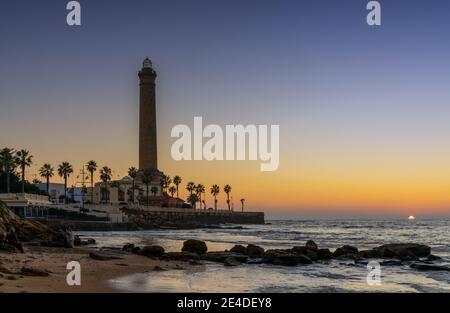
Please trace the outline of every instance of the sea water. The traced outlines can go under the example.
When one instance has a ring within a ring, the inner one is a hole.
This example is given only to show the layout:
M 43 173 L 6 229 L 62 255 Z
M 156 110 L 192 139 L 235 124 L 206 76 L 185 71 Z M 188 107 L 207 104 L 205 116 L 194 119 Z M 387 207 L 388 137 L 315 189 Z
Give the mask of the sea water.
M 438 271 L 421 271 L 410 268 L 409 264 L 381 266 L 381 281 L 379 285 L 367 285 L 368 270 L 366 264 L 359 264 L 352 261 L 332 260 L 293 267 L 288 267 L 265 264 L 255 264 L 232 267 L 226 267 L 221 264 L 209 262 L 186 269 L 140 273 L 117 278 L 110 281 L 110 285 L 124 292 L 450 292 L 450 272 Z M 184 230 L 157 230 L 126 232 L 83 232 L 79 234 L 95 238 L 98 246 L 121 247 L 126 243 L 133 243 L 140 246 L 154 244 L 162 245 L 168 251 L 180 251 L 183 241 L 189 239 L 197 239 L 206 241 L 209 251 L 222 251 L 236 244 L 256 244 L 266 249 L 273 248 L 289 248 L 300 245 L 304 245 L 307 240 L 314 240 L 320 247 L 334 249 L 345 244 L 355 246 L 362 250 L 388 243 L 402 243 L 411 242 L 429 245 L 432 249 L 432 253 L 443 258 L 437 264 L 450 266 L 450 219 L 431 219 L 411 221 L 403 220 L 354 220 L 289 220 L 270 221 L 265 225 L 221 225 L 220 228 Z

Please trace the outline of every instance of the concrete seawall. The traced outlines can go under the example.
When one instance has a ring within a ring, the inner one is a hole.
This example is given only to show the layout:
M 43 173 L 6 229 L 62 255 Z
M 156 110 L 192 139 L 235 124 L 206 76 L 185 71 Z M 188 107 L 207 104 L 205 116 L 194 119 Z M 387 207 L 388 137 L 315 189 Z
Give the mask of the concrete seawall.
M 264 212 L 233 212 L 221 210 L 216 211 L 169 208 L 147 207 L 142 208 L 122 208 L 121 210 L 126 216 L 128 221 L 123 223 L 116 223 L 100 221 L 88 221 L 59 219 L 43 221 L 49 226 L 55 228 L 60 228 L 69 224 L 74 230 L 81 231 L 130 231 L 142 229 L 156 229 L 160 228 L 189 229 L 200 228 L 215 224 L 264 224 Z
M 204 210 L 183 209 L 169 208 L 139 208 L 137 209 L 121 209 L 128 217 L 129 221 L 135 223 L 143 228 L 162 227 L 166 226 L 169 227 L 185 228 L 198 227 L 207 224 L 221 224 L 225 223 L 240 224 L 264 224 L 264 212 L 233 212 L 221 210 L 216 211 Z

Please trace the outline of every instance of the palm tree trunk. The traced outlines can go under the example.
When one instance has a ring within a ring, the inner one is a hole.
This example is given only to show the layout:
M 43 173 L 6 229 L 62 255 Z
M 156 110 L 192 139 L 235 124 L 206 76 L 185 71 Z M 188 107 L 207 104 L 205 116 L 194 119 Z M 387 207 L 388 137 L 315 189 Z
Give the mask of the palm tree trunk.
M 22 169 L 22 193 L 25 193 L 25 167 L 23 164 Z
M 94 198 L 94 192 L 93 177 L 93 172 L 91 172 L 91 204 L 93 204 L 94 200 L 93 202 Z
M 176 193 L 177 195 L 176 206 L 178 209 L 178 200 L 179 196 L 178 189 L 178 185 L 176 185 Z
M 65 174 L 64 179 L 64 204 L 66 204 L 67 192 L 67 177 Z
M 215 194 L 214 196 L 214 203 L 215 211 L 217 211 L 217 199 Z
M 6 179 L 7 177 L 7 193 L 10 193 L 10 175 L 9 168 L 7 168 Z
M 47 176 L 46 179 L 46 190 L 48 197 L 49 195 L 49 176 Z
M 132 188 L 132 201 L 134 205 L 135 199 L 135 180 L 133 177 Z

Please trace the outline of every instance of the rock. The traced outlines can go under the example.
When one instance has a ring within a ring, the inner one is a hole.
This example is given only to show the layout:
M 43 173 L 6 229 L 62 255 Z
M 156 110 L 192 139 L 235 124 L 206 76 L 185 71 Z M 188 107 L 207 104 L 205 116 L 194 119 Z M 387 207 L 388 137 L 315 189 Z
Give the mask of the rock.
M 338 260 L 350 260 L 355 261 L 359 260 L 358 254 L 352 253 L 345 253 L 347 254 L 342 254 L 334 258 Z
M 358 254 L 358 249 L 355 247 L 349 245 L 345 245 L 341 247 L 336 249 L 334 253 L 333 252 L 333 257 L 338 257 L 342 255 L 351 254 Z
M 131 243 L 127 243 L 129 244 L 125 244 L 122 248 L 122 251 L 131 252 L 132 252 L 135 247 L 135 245 Z
M 313 262 L 306 256 L 301 254 L 295 253 L 290 250 L 272 249 L 266 251 L 263 255 L 262 262 L 267 263 L 279 265 L 289 265 L 306 264 L 310 264 Z
M 333 255 L 329 249 L 325 248 L 323 249 L 318 249 L 317 251 L 317 255 L 319 260 L 325 260 L 332 259 Z
M 157 265 L 155 265 L 153 269 L 153 271 L 165 271 L 165 269 Z
M 318 254 L 314 251 L 308 249 L 306 255 L 307 257 L 313 261 L 317 261 L 318 259 Z
M 6 268 L 1 265 L 0 266 L 0 273 L 9 274 L 16 274 L 16 273 Z
M 13 253 L 19 253 L 20 251 L 15 247 L 8 244 L 0 244 L 0 251 L 4 252 Z
M 438 256 L 430 254 L 426 259 L 428 261 L 432 261 L 441 260 L 442 258 Z
M 281 254 L 277 254 L 274 258 L 272 263 L 275 265 L 290 266 L 295 266 L 299 264 L 299 255 L 298 255 L 291 253 L 283 253 Z
M 164 253 L 161 257 L 161 259 L 166 260 L 174 260 L 183 261 L 200 260 L 200 256 L 196 253 L 184 251 L 185 252 L 168 252 Z
M 29 276 L 46 277 L 50 275 L 47 271 L 46 271 L 35 268 L 29 267 L 22 267 L 21 271 L 20 273 L 25 276 Z
M 247 264 L 261 264 L 263 263 L 262 258 L 252 258 L 253 259 L 249 259 L 247 262 Z
M 450 267 L 445 266 L 423 263 L 415 262 L 417 263 L 413 263 L 409 266 L 412 268 L 420 270 L 441 271 L 450 271 Z
M 379 250 L 373 249 L 369 250 L 363 250 L 358 253 L 358 256 L 362 258 L 382 258 L 382 255 Z
M 116 255 L 111 253 L 105 252 L 95 251 L 97 252 L 90 252 L 89 255 L 92 259 L 97 260 L 105 261 L 108 260 L 122 259 L 122 258 Z
M 230 252 L 238 253 L 243 254 L 247 254 L 247 248 L 241 245 L 235 245 L 234 247 L 230 249 Z
M 246 248 L 246 254 L 250 257 L 260 257 L 264 253 L 264 249 L 263 248 L 256 245 L 250 244 L 248 244 Z
M 141 248 L 139 247 L 134 247 L 131 252 L 135 254 L 140 254 L 141 250 Z
M 0 232 L 6 232 L 8 226 L 12 226 L 15 228 L 18 239 L 22 241 L 41 240 L 62 240 L 63 238 L 61 234 L 53 230 L 47 226 L 37 221 L 29 219 L 23 219 L 14 214 L 6 205 L 4 202 L 0 201 Z
M 242 264 L 235 259 L 236 258 L 231 257 L 227 257 L 224 261 L 224 265 L 227 266 L 237 266 Z
M 81 240 L 79 236 L 77 235 L 75 235 L 74 238 L 74 245 L 76 246 L 80 246 L 81 244 Z
M 239 262 L 243 263 L 247 262 L 248 257 L 247 256 L 247 255 L 231 252 L 232 251 L 228 252 L 224 251 L 226 252 L 208 252 L 200 257 L 203 260 L 214 262 L 224 263 L 227 258 L 232 258 Z
M 317 245 L 314 241 L 310 240 L 306 242 L 305 247 L 310 250 L 314 251 L 314 252 L 318 250 L 318 246 Z
M 191 252 L 196 253 L 200 255 L 205 254 L 207 251 L 207 246 L 205 242 L 203 241 L 190 239 L 184 242 L 183 245 L 182 251 L 185 252 Z
M 141 249 L 140 254 L 144 256 L 151 257 L 159 257 L 163 255 L 165 251 L 164 248 L 158 245 L 152 245 L 150 246 L 146 246 Z
M 413 254 L 418 257 L 426 257 L 430 254 L 431 250 L 429 246 L 418 244 L 412 243 L 407 243 L 405 244 L 388 244 L 380 246 L 374 249 L 379 251 L 382 256 L 390 258 L 393 257 L 397 257 L 400 255 L 405 255 L 404 250 L 407 250 Z
M 301 254 L 306 255 L 308 251 L 308 248 L 307 248 L 303 246 L 295 246 L 290 250 L 293 252 L 297 254 Z

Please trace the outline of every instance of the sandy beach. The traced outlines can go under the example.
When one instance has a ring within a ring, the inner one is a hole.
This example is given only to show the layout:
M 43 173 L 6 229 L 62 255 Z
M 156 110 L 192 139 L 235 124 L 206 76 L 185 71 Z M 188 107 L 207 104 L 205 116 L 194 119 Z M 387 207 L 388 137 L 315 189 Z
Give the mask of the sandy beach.
M 120 259 L 100 261 L 90 258 L 89 253 L 96 249 L 84 247 L 78 247 L 71 249 L 35 247 L 27 247 L 24 254 L 0 252 L 0 292 L 19 293 L 94 293 L 119 292 L 108 285 L 107 280 L 135 273 L 142 273 L 154 270 L 156 265 L 158 270 L 165 269 L 182 269 L 190 266 L 187 262 L 175 261 L 162 261 L 138 255 L 124 253 L 120 253 Z M 69 272 L 66 268 L 67 263 L 71 261 L 78 261 L 81 266 L 81 286 L 69 286 L 66 282 L 66 277 Z M 22 271 L 23 267 L 32 268 L 46 272 L 50 275 L 45 277 L 24 275 Z

